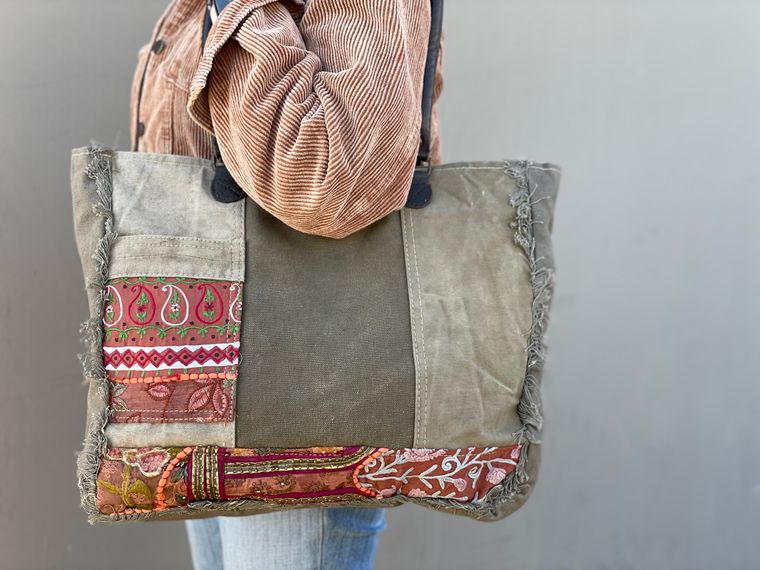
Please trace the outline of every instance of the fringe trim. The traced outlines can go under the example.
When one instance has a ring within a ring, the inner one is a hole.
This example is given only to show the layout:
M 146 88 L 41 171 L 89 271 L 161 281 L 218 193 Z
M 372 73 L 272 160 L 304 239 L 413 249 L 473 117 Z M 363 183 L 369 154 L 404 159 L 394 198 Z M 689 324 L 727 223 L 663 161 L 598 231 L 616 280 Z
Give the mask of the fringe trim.
M 104 230 L 92 256 L 96 264 L 96 273 L 85 287 L 96 290 L 96 300 L 97 314 L 81 324 L 82 341 L 87 346 L 88 352 L 78 355 L 83 367 L 85 385 L 94 383 L 100 403 L 99 409 L 91 413 L 83 443 L 83 448 L 77 455 L 77 472 L 81 503 L 91 524 L 104 518 L 95 505 L 97 492 L 96 481 L 101 458 L 106 453 L 107 443 L 105 428 L 108 421 L 108 383 L 102 357 L 103 330 L 101 324 L 101 317 L 106 299 L 105 286 L 107 282 L 111 248 L 117 236 L 114 227 L 112 204 L 112 150 L 92 143 L 89 148 L 90 160 L 84 172 L 95 183 L 97 200 L 92 207 L 93 214 L 104 219 Z
M 543 423 L 543 415 L 540 388 L 540 379 L 546 357 L 546 346 L 544 340 L 544 333 L 547 325 L 554 284 L 554 272 L 552 268 L 544 264 L 544 258 L 536 256 L 536 241 L 533 229 L 535 222 L 533 216 L 533 205 L 546 198 L 534 199 L 535 189 L 531 190 L 528 178 L 528 169 L 533 163 L 526 161 L 505 161 L 505 172 L 515 180 L 517 187 L 510 197 L 510 204 L 516 212 L 516 219 L 511 225 L 514 230 L 514 242 L 522 248 L 530 270 L 531 285 L 533 290 L 532 321 L 527 349 L 528 356 L 522 395 L 518 403 L 517 411 L 523 427 L 513 434 L 517 443 L 522 446 L 517 466 L 501 485 L 490 491 L 484 502 L 495 517 L 499 503 L 513 501 L 526 492 L 532 483 L 526 469 L 532 443 L 539 444 Z

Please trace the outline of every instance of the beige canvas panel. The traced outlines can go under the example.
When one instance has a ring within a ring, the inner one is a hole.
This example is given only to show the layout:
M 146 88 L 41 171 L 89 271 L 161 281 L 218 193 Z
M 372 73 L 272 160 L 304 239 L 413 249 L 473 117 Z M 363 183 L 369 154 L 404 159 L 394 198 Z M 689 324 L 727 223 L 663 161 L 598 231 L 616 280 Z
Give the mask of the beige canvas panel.
M 216 201 L 210 193 L 210 185 L 214 174 L 213 163 L 205 159 L 148 153 L 118 152 L 114 155 L 113 204 L 115 230 L 118 236 L 111 253 L 110 277 L 149 275 L 171 277 L 186 277 L 242 281 L 244 277 L 244 201 L 227 204 Z
M 529 268 L 523 253 L 514 242 L 514 231 L 509 224 L 516 218 L 508 198 L 516 189 L 514 180 L 505 173 L 503 162 L 453 163 L 432 169 L 433 199 L 426 208 L 402 210 L 402 223 L 407 268 L 417 383 L 414 446 L 424 448 L 450 448 L 514 444 L 514 434 L 522 426 L 517 410 L 526 370 L 526 350 L 531 323 L 532 293 Z
M 216 445 L 222 447 L 235 447 L 235 422 L 206 422 L 202 423 L 176 422 L 159 424 L 155 423 L 110 423 L 106 426 L 105 431 L 109 447 L 182 447 L 190 445 Z

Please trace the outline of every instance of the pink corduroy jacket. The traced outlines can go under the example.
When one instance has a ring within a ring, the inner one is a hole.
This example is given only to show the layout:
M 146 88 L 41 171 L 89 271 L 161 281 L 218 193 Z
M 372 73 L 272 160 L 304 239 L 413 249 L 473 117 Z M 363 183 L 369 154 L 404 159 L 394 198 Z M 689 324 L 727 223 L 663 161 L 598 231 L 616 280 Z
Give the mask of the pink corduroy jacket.
M 430 23 L 430 0 L 233 0 L 220 14 L 201 49 L 205 0 L 172 0 L 156 24 L 150 41 L 139 52 L 131 99 L 131 138 L 133 151 L 212 157 L 212 133 L 215 134 L 227 168 L 252 200 L 286 224 L 305 233 L 340 239 L 403 207 L 411 182 L 420 140 L 422 86 Z M 440 143 L 437 101 L 443 86 L 440 49 L 437 66 L 431 127 L 431 164 L 440 164 Z

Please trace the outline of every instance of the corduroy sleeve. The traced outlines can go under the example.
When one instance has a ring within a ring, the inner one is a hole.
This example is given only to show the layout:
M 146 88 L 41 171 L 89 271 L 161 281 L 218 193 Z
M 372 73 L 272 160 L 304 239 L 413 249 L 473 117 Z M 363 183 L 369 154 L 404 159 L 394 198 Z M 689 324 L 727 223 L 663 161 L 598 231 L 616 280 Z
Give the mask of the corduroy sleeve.
M 192 82 L 188 110 L 196 122 L 216 134 L 225 164 L 246 193 L 264 209 L 298 231 L 340 239 L 403 207 L 411 182 L 419 143 L 422 85 L 430 22 L 430 0 L 310 0 L 298 25 L 284 3 L 270 0 L 235 0 L 222 11 L 208 38 Z

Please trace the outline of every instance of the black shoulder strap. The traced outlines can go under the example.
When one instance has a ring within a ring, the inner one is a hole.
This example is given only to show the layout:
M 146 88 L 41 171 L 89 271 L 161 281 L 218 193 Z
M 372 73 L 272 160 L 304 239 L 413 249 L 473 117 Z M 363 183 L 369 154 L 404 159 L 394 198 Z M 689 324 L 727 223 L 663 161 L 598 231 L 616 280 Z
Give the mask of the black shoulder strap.
M 443 10 L 443 0 L 431 0 L 431 24 L 425 70 L 422 100 L 421 144 L 418 155 L 418 165 L 428 162 L 431 142 L 431 119 L 433 103 L 433 95 L 442 30 Z
M 215 168 L 214 178 L 211 187 L 211 193 L 216 200 L 225 203 L 237 202 L 245 197 L 245 193 L 234 179 L 223 161 L 216 137 L 212 136 L 212 144 Z M 223 2 L 219 0 L 207 0 L 207 4 L 204 22 L 202 30 L 201 47 L 205 45 L 207 37 L 215 17 L 224 7 L 228 2 Z
M 442 30 L 443 14 L 443 0 L 431 0 L 431 21 L 423 85 L 420 143 L 414 175 L 405 207 L 416 208 L 424 207 L 432 198 L 432 189 L 429 182 L 430 166 L 431 122 L 433 103 L 433 95 Z M 212 193 L 217 200 L 223 202 L 234 202 L 243 198 L 245 193 L 234 180 L 223 162 L 215 136 L 213 140 L 214 158 L 216 169 L 215 176 L 212 186 Z M 202 45 L 204 44 L 212 24 L 212 12 L 219 13 L 229 1 L 225 0 L 207 0 L 207 9 L 202 34 Z
M 411 208 L 421 208 L 428 204 L 432 197 L 432 188 L 429 181 L 430 169 L 431 121 L 433 102 L 433 96 L 442 29 L 443 15 L 443 0 L 431 0 L 431 21 L 424 77 L 422 101 L 421 142 L 411 186 L 405 206 Z

